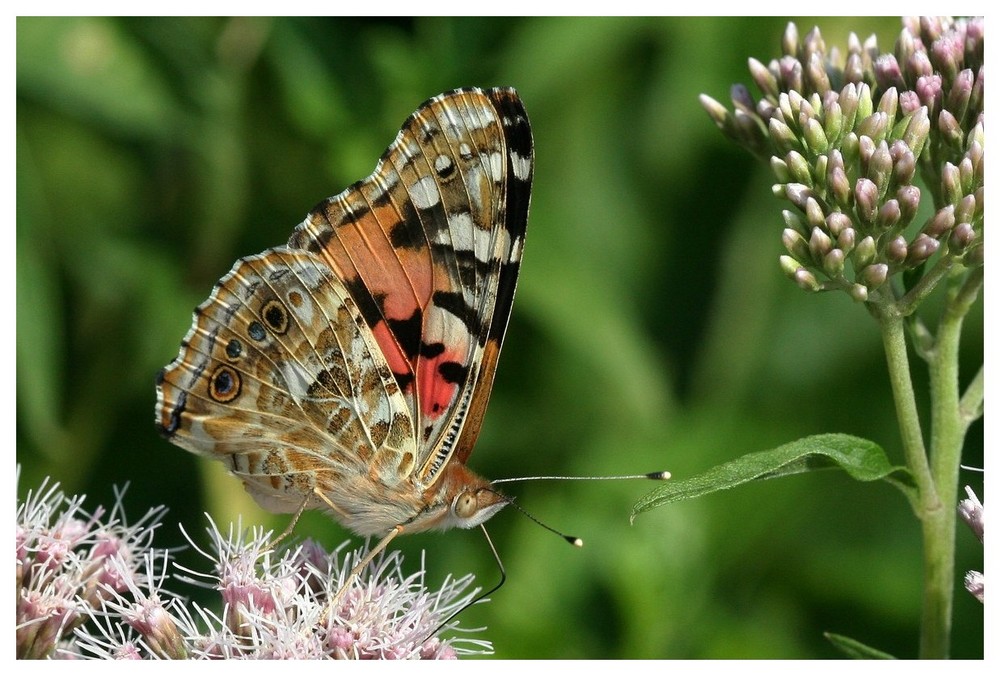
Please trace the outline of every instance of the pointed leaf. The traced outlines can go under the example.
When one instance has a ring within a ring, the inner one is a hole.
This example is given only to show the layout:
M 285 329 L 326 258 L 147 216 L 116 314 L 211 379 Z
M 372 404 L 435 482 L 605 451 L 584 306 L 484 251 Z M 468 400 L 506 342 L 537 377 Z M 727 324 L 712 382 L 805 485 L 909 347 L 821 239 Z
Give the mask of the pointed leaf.
M 874 442 L 845 434 L 823 434 L 804 438 L 773 449 L 748 454 L 713 468 L 699 475 L 684 480 L 667 482 L 642 498 L 633 507 L 631 520 L 641 513 L 680 500 L 693 498 L 734 487 L 751 481 L 768 479 L 815 470 L 841 468 L 858 481 L 886 480 L 900 488 L 913 503 L 914 493 L 912 480 L 906 468 L 891 465 L 882 448 Z

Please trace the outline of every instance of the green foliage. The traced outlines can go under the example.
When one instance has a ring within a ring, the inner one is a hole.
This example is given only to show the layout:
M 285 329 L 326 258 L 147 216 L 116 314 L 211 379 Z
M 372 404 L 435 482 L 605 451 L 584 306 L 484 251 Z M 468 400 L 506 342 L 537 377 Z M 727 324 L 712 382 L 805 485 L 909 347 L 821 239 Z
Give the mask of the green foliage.
M 868 646 L 848 637 L 832 633 L 827 633 L 826 638 L 844 654 L 849 657 L 856 659 L 895 659 L 893 656 Z
M 256 511 L 237 480 L 160 439 L 153 429 L 154 375 L 176 355 L 194 309 L 237 258 L 283 242 L 312 205 L 368 174 L 406 116 L 427 97 L 457 86 L 515 85 L 524 99 L 536 136 L 536 180 L 518 294 L 483 432 L 469 465 L 487 477 L 671 471 L 678 482 L 742 453 L 829 430 L 880 441 L 893 465 L 901 459 L 878 331 L 844 294 L 811 297 L 786 282 L 775 262 L 782 252 L 780 205 L 768 195 L 769 169 L 722 138 L 697 101 L 702 91 L 724 99 L 731 83 L 744 80 L 748 54 L 765 61 L 778 54 L 786 19 L 645 18 L 421 19 L 19 18 L 17 24 L 17 456 L 26 486 L 48 474 L 99 503 L 112 501 L 112 484 L 132 484 L 125 498 L 131 514 L 161 503 L 171 508 L 159 546 L 183 544 L 173 520 L 200 534 L 206 510 L 221 524 L 242 514 L 244 522 L 283 530 L 288 520 Z M 907 504 L 894 493 L 825 473 L 809 474 L 794 481 L 763 482 L 652 512 L 627 528 L 629 508 L 648 487 L 631 482 L 541 482 L 511 487 L 522 507 L 586 541 L 577 551 L 507 509 L 488 523 L 510 578 L 489 602 L 465 611 L 462 624 L 486 626 L 501 658 L 833 658 L 824 630 L 848 632 L 901 657 L 913 657 L 921 586 L 919 537 Z M 399 538 L 408 561 L 426 549 L 431 587 L 450 572 L 492 586 L 497 571 L 480 533 L 460 531 Z M 953 656 L 983 655 L 982 606 L 958 595 Z M 818 21 L 830 43 L 877 31 L 880 44 L 893 44 L 898 19 Z M 320 514 L 306 514 L 296 531 L 334 547 L 348 534 Z M 973 369 L 982 362 L 983 320 L 978 308 L 967 319 L 963 351 Z M 959 571 L 980 566 L 983 548 L 969 533 L 959 533 Z M 981 424 L 975 427 L 965 463 L 982 467 Z M 982 495 L 979 476 L 962 477 Z
M 729 489 L 751 481 L 777 478 L 812 471 L 840 468 L 857 481 L 872 481 L 884 479 L 904 488 L 912 499 L 912 481 L 905 467 L 895 467 L 891 465 L 882 448 L 873 442 L 844 434 L 823 434 L 800 439 L 773 449 L 747 454 L 681 481 L 668 482 L 640 499 L 633 507 L 631 518 L 633 522 L 638 514 L 682 500 L 703 496 L 717 491 Z

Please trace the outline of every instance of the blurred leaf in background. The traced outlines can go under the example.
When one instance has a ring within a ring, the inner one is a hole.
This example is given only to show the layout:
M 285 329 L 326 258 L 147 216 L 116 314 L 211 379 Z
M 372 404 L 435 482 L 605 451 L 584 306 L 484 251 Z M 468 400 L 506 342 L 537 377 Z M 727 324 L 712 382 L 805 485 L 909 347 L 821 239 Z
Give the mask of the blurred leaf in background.
M 489 413 L 471 466 L 488 478 L 538 474 L 602 474 L 669 469 L 680 479 L 740 455 L 815 433 L 842 432 L 875 440 L 898 462 L 899 445 L 877 329 L 844 297 L 808 298 L 779 271 L 781 208 L 770 196 L 768 170 L 722 137 L 698 104 L 698 93 L 724 98 L 733 82 L 748 82 L 747 57 L 775 57 L 786 22 L 820 26 L 828 42 L 846 42 L 850 30 L 890 46 L 901 28 L 898 19 L 692 18 L 419 18 L 415 19 L 113 18 L 20 18 L 17 22 L 17 456 L 25 487 L 50 474 L 71 491 L 109 502 L 113 485 L 132 484 L 126 498 L 137 513 L 161 503 L 191 532 L 205 523 L 203 514 L 284 528 L 288 520 L 257 511 L 237 481 L 159 438 L 153 429 L 154 374 L 175 356 L 194 309 L 236 258 L 282 243 L 312 205 L 368 174 L 406 116 L 429 96 L 459 86 L 516 86 L 526 104 L 536 140 L 536 177 L 524 265 Z M 511 511 L 490 522 L 510 579 L 490 602 L 467 611 L 462 623 L 487 626 L 498 656 L 508 658 L 801 658 L 838 656 L 822 632 L 847 635 L 902 658 L 916 655 L 921 583 L 919 531 L 904 499 L 891 488 L 820 474 L 749 486 L 642 515 L 628 528 L 629 508 L 648 487 L 637 483 L 535 483 L 513 488 L 519 502 L 547 522 L 587 541 L 578 552 Z M 480 534 L 462 531 L 397 539 L 409 558 L 425 550 L 432 575 L 476 573 L 480 584 L 490 585 L 497 569 Z M 957 594 L 953 656 L 983 657 L 983 607 L 969 595 Z M 334 546 L 349 535 L 321 514 L 308 514 L 296 531 Z M 979 567 L 983 550 L 970 534 L 960 532 L 958 571 Z M 982 363 L 982 310 L 967 319 L 969 365 Z M 982 424 L 971 437 L 967 464 L 982 464 Z M 159 547 L 182 543 L 178 529 L 166 527 Z M 982 495 L 980 476 L 965 479 Z

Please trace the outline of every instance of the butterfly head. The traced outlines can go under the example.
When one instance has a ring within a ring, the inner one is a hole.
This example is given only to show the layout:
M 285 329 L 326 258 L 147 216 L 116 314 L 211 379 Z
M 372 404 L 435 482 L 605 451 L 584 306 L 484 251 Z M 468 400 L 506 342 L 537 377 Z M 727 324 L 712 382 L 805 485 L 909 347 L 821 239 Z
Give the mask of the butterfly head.
M 435 497 L 428 501 L 428 508 L 410 525 L 409 530 L 445 530 L 453 528 L 469 529 L 478 526 L 486 521 L 512 501 L 493 487 L 491 483 L 480 477 L 460 463 L 451 463 L 446 469 L 433 490 Z

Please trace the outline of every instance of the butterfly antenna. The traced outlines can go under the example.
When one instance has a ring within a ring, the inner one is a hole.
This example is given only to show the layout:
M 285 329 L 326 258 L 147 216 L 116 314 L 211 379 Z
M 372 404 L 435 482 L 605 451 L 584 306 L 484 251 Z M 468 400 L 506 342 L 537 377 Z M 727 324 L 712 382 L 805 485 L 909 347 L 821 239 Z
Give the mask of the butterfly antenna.
M 618 480 L 639 479 L 666 480 L 672 477 L 670 471 L 661 471 L 643 474 L 598 476 L 537 476 L 509 478 L 493 480 L 492 484 L 510 483 L 520 481 L 551 480 Z
M 538 519 L 521 507 L 514 501 L 508 497 L 504 496 L 507 499 L 507 503 L 535 523 L 545 529 L 559 536 L 570 544 L 576 547 L 583 547 L 583 542 L 581 538 L 563 533 L 546 524 Z
M 471 606 L 475 605 L 501 588 L 504 584 L 507 578 L 505 568 L 493 543 L 488 533 L 485 528 L 484 524 L 479 524 L 500 571 L 500 580 L 494 587 L 480 594 L 470 602 L 464 605 L 450 615 L 433 630 L 423 641 L 425 643 L 447 627 L 447 625 L 457 616 Z

